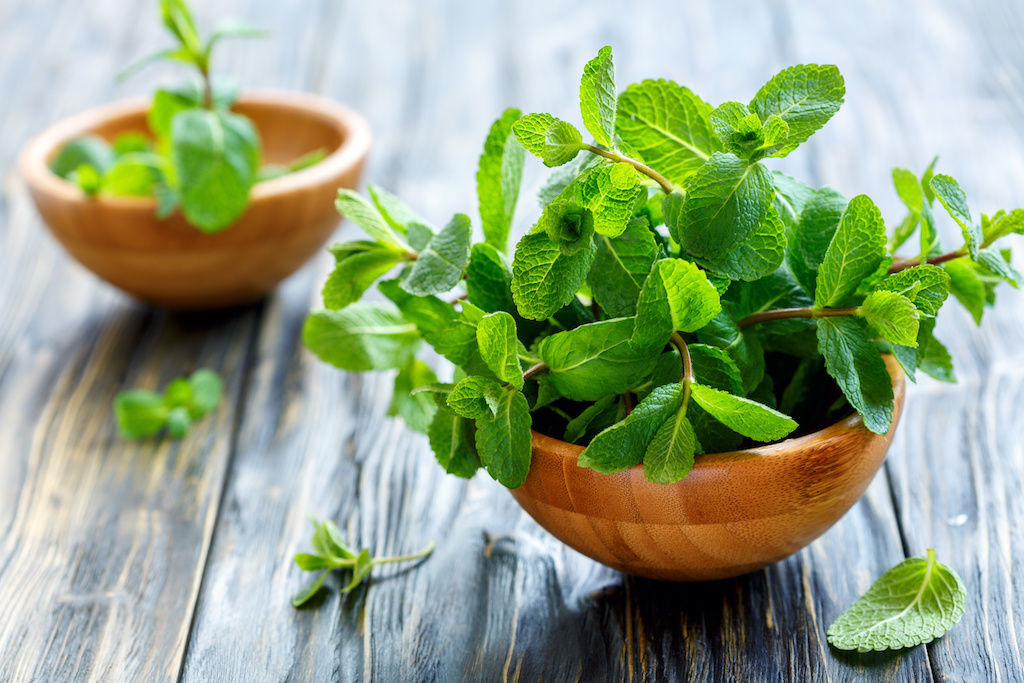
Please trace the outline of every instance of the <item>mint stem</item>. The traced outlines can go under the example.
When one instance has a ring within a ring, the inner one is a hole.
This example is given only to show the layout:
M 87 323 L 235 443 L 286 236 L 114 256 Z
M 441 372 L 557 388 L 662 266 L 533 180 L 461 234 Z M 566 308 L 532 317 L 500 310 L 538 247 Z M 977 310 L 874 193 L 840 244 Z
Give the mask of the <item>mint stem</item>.
M 549 366 L 543 362 L 539 362 L 526 370 L 523 374 L 524 380 L 532 379 L 538 375 L 549 370 Z
M 631 164 L 638 171 L 654 180 L 666 194 L 672 193 L 675 189 L 672 183 L 659 173 L 653 169 L 638 161 L 610 151 L 588 144 L 584 144 L 583 148 L 592 153 L 615 162 Z
M 860 307 L 846 308 L 822 308 L 818 309 L 808 307 L 806 308 L 794 308 L 770 310 L 752 314 L 741 319 L 737 324 L 741 330 L 756 324 L 767 321 L 794 318 L 810 318 L 856 316 Z
M 669 341 L 679 350 L 682 366 L 682 371 L 680 383 L 683 387 L 683 398 L 680 409 L 685 414 L 689 401 L 693 374 L 692 363 L 687 344 L 683 338 L 677 332 L 673 332 Z
M 920 259 L 905 259 L 894 262 L 887 272 L 891 274 L 898 272 L 908 268 L 924 264 L 936 265 L 963 257 L 967 253 L 965 248 L 961 248 L 947 253 L 929 258 L 922 262 Z
M 397 556 L 381 558 L 376 558 L 373 560 L 373 564 L 397 563 L 411 561 L 423 558 L 433 552 L 435 545 L 432 540 L 424 549 L 416 553 L 402 556 Z

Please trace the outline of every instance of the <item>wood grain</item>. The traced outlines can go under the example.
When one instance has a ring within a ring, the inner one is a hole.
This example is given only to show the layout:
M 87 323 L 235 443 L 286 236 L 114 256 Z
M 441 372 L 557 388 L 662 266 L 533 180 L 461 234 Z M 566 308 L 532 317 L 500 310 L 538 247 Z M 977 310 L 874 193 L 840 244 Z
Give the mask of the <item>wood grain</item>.
M 5 174 L 0 200 L 0 582 L 0 680 L 753 680 L 1020 680 L 1024 605 L 1013 578 L 1022 570 L 1021 447 L 1008 425 L 1018 425 L 1024 299 L 1008 291 L 978 333 L 963 315 L 943 314 L 938 333 L 957 356 L 961 385 L 909 385 L 906 410 L 884 470 L 850 512 L 818 540 L 788 559 L 738 579 L 682 585 L 624 576 L 565 547 L 523 513 L 510 495 L 483 475 L 465 483 L 442 474 L 421 438 L 385 416 L 390 376 L 346 376 L 318 363 L 299 346 L 298 332 L 330 263 L 326 253 L 288 279 L 264 306 L 196 318 L 172 318 L 134 305 L 68 260 L 35 217 L 25 189 L 11 171 L 18 147 L 47 122 L 179 76 L 167 68 L 114 89 L 109 77 L 121 63 L 164 41 L 149 3 L 0 0 L 1 167 Z M 847 79 L 848 103 L 829 125 L 776 167 L 851 195 L 867 191 L 894 222 L 901 217 L 887 175 L 891 165 L 922 169 L 935 151 L 982 211 L 1021 203 L 1017 180 L 1024 175 L 1023 16 L 1013 3 L 773 3 L 454 2 L 338 3 L 327 0 L 196 2 L 201 24 L 230 13 L 274 29 L 271 41 L 227 46 L 214 67 L 241 77 L 242 85 L 314 90 L 359 109 L 379 134 L 366 177 L 402 195 L 426 217 L 441 224 L 455 211 L 473 212 L 476 157 L 489 123 L 507 105 L 574 118 L 579 70 L 603 43 L 615 45 L 619 83 L 660 76 L 675 78 L 715 102 L 748 97 L 774 70 L 795 62 L 837 62 Z M 963 624 L 929 647 L 869 657 L 832 652 L 823 636 L 829 623 L 887 567 L 930 546 L 963 575 L 971 595 Z M 156 386 L 201 364 L 223 373 L 232 399 L 181 443 L 125 444 L 116 437 L 109 413 L 111 395 L 124 386 Z M 329 589 L 313 609 L 293 610 L 287 600 L 307 580 L 289 558 L 309 545 L 309 514 L 337 519 L 352 541 L 386 554 L 414 550 L 434 538 L 436 554 L 415 569 L 379 568 L 370 584 L 343 599 Z M 517 229 L 526 231 L 538 213 L 532 195 L 545 171 L 529 163 Z M 636 27 L 657 27 L 663 41 Z M 956 227 L 941 223 L 949 243 Z M 342 239 L 360 234 L 345 224 Z

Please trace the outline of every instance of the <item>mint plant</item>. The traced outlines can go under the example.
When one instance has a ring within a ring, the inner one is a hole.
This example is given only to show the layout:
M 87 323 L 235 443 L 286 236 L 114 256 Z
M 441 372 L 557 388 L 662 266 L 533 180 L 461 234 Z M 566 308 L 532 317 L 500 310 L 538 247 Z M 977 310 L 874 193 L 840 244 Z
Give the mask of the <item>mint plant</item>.
M 817 429 L 855 410 L 873 433 L 886 434 L 893 418 L 893 386 L 882 355 L 893 354 L 913 381 L 919 372 L 953 382 L 952 358 L 934 335 L 935 318 L 951 291 L 979 322 L 998 282 L 1021 279 L 996 243 L 1008 234 L 1024 232 L 1024 209 L 975 219 L 956 180 L 934 172 L 934 161 L 921 176 L 896 168 L 892 179 L 908 214 L 889 231 L 876 204 L 864 194 L 849 198 L 831 188 L 813 188 L 770 167 L 821 128 L 843 103 L 845 84 L 836 66 L 797 65 L 775 74 L 749 101 L 711 106 L 687 88 L 667 80 L 645 80 L 617 93 L 610 47 L 585 66 L 580 88 L 581 114 L 590 142 L 576 126 L 549 114 L 506 110 L 489 131 L 476 175 L 483 241 L 474 242 L 470 218 L 458 213 L 440 230 L 386 191 L 370 186 L 368 199 L 342 189 L 336 206 L 371 237 L 331 247 L 337 263 L 323 290 L 324 309 L 308 316 L 303 340 L 320 358 L 348 371 L 397 370 L 391 412 L 426 434 L 439 462 L 448 472 L 468 478 L 481 466 L 506 487 L 519 487 L 530 469 L 532 429 L 584 446 L 578 465 L 610 474 L 642 463 L 647 479 L 666 484 L 686 477 L 699 453 L 726 451 Z M 540 192 L 541 214 L 510 254 L 508 250 L 526 151 L 556 169 Z M 936 201 L 961 229 L 963 245 L 944 252 L 938 238 Z M 456 367 L 444 382 L 416 355 L 424 342 Z M 368 287 L 385 277 L 377 286 L 388 302 L 360 301 Z
M 213 410 L 220 402 L 223 392 L 223 383 L 216 373 L 207 369 L 200 369 L 187 378 L 183 377 L 173 380 L 162 393 L 146 390 L 130 390 L 119 392 L 113 402 L 115 416 L 121 435 L 127 439 L 139 439 L 155 435 L 165 430 L 174 438 L 182 438 L 194 422 L 200 419 Z
M 153 196 L 158 200 L 157 216 L 163 219 L 179 207 L 188 222 L 206 234 L 221 231 L 237 219 L 248 205 L 250 190 L 255 183 L 302 169 L 317 162 L 325 156 L 321 149 L 288 165 L 260 166 L 260 139 L 250 119 L 229 110 L 237 96 L 237 87 L 212 80 L 211 65 L 214 49 L 223 39 L 265 37 L 267 33 L 234 19 L 220 22 L 205 38 L 199 35 L 193 16 L 184 0 L 160 0 L 162 21 L 177 43 L 155 53 L 122 71 L 122 78 L 155 61 L 172 61 L 187 65 L 199 76 L 197 81 L 157 90 L 146 119 L 152 136 L 136 130 L 122 134 L 111 143 L 92 135 L 70 141 L 58 154 L 51 167 L 54 173 L 74 182 L 88 195 Z

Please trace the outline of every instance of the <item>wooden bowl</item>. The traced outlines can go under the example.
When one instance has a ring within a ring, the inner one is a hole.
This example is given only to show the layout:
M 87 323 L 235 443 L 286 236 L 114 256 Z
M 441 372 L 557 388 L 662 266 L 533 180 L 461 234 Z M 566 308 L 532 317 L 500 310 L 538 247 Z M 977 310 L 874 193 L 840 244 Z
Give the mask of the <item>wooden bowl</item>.
M 268 92 L 243 96 L 233 109 L 251 118 L 260 133 L 265 163 L 287 163 L 320 148 L 329 156 L 311 168 L 255 185 L 246 212 L 224 231 L 207 236 L 188 224 L 179 211 L 162 221 L 155 216 L 155 199 L 144 197 L 87 197 L 78 187 L 52 173 L 48 165 L 66 142 L 90 132 L 110 140 L 124 131 L 147 131 L 146 114 L 150 100 L 132 99 L 89 110 L 56 123 L 31 141 L 20 156 L 20 167 L 38 211 L 57 239 L 77 260 L 104 280 L 145 301 L 172 309 L 206 309 L 246 303 L 263 296 L 320 250 L 341 219 L 333 206 L 337 188 L 356 186 L 371 142 L 370 128 L 360 114 L 320 96 L 283 92 Z
M 743 451 L 701 455 L 688 477 L 672 485 L 661 485 L 646 481 L 640 465 L 610 476 L 576 465 L 582 448 L 534 432 L 531 470 L 524 484 L 511 492 L 519 503 L 543 528 L 571 547 L 601 563 L 627 573 L 656 579 L 691 581 L 723 579 L 755 571 L 799 551 L 833 525 L 859 499 L 882 464 L 898 422 L 904 398 L 904 375 L 894 358 L 885 358 L 895 391 L 894 421 L 884 437 L 870 432 L 855 415 L 815 433 Z

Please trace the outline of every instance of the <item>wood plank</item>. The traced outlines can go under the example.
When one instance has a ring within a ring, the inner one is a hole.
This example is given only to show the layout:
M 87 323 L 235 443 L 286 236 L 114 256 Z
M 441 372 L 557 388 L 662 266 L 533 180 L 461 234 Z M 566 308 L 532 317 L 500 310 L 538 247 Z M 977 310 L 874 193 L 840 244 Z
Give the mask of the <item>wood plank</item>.
M 257 311 L 252 309 L 205 316 L 175 317 L 135 305 L 70 262 L 35 217 L 21 181 L 13 176 L 5 180 L 0 249 L 5 258 L 0 295 L 0 523 L 5 532 L 0 547 L 0 680 L 170 680 L 178 674 L 228 461 Z M 61 3 L 19 4 L 10 27 L 22 37 L 7 43 L 7 25 L 2 38 L 6 70 L 0 89 L 11 95 L 4 113 L 0 160 L 12 161 L 19 145 L 48 120 L 112 98 L 115 70 L 163 37 L 152 6 L 127 12 L 122 2 Z M 183 441 L 126 443 L 117 435 L 110 408 L 114 393 L 125 386 L 159 388 L 175 376 L 201 366 L 215 368 L 226 380 L 227 400 Z M 129 84 L 123 90 L 148 89 L 149 85 Z

